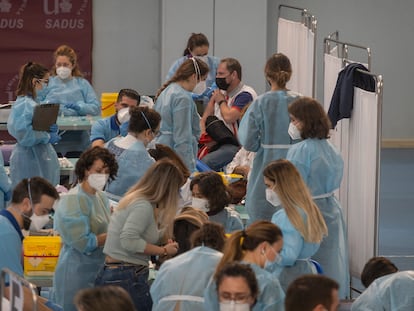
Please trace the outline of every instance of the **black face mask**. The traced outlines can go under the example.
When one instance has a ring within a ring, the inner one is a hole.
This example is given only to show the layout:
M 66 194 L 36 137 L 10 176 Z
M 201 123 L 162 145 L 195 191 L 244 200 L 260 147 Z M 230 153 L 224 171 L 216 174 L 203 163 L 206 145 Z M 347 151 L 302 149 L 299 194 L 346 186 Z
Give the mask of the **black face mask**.
M 31 222 L 32 222 L 31 218 L 26 215 L 22 213 L 21 216 L 22 214 L 23 220 L 23 229 L 28 231 L 30 228 Z
M 226 82 L 226 78 L 224 77 L 222 78 L 216 77 L 216 83 L 219 89 L 223 90 L 227 90 L 229 87 L 230 85 L 231 84 Z

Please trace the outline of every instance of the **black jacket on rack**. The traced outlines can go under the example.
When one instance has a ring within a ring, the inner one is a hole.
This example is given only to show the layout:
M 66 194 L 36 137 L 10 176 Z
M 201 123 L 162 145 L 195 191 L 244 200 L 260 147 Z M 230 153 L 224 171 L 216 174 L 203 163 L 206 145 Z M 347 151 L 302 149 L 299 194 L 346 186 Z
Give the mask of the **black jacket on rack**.
M 361 64 L 357 63 L 352 63 L 348 65 L 339 73 L 337 81 L 333 94 L 328 112 L 332 125 L 334 129 L 338 121 L 344 118 L 350 118 L 353 107 L 354 91 L 354 86 L 371 92 L 375 92 L 375 79 L 370 75 L 359 72 L 357 69 L 369 72 L 367 68 Z

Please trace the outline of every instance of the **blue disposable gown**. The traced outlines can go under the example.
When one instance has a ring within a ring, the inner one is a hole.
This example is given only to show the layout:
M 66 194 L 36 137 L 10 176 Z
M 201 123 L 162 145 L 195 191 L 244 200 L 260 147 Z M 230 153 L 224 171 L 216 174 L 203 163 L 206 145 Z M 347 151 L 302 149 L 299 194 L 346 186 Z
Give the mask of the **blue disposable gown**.
M 275 264 L 275 269 L 273 273 L 279 278 L 282 287 L 286 292 L 290 283 L 298 277 L 305 274 L 311 274 L 315 273 L 315 269 L 312 263 L 309 259 L 314 255 L 319 248 L 320 243 L 314 243 L 306 242 L 301 234 L 291 223 L 284 209 L 281 209 L 274 214 L 271 221 L 281 229 L 283 234 L 283 247 L 281 253 L 281 261 L 279 264 Z M 303 218 L 306 222 L 306 214 L 300 209 Z
M 70 190 L 68 194 L 62 196 L 55 214 L 54 222 L 55 228 L 61 236 L 63 244 L 54 276 L 53 283 L 54 284 L 52 296 L 53 301 L 62 306 L 65 311 L 76 311 L 73 301 L 74 296 L 80 289 L 93 287 L 98 270 L 103 265 L 105 256 L 103 253 L 103 248 L 97 245 L 97 237 L 99 234 L 106 233 L 110 217 L 110 209 L 108 200 L 103 192 L 98 191 L 95 195 L 88 194 L 79 185 Z
M 56 152 L 49 142 L 50 136 L 48 132 L 42 131 L 34 131 L 32 125 L 32 120 L 34 111 L 34 107 L 38 105 L 30 96 L 18 96 L 16 101 L 13 105 L 7 124 L 8 132 L 15 138 L 17 142 L 12 152 L 10 159 L 10 176 L 13 189 L 23 178 L 28 178 L 38 176 L 45 178 L 53 185 L 59 184 L 59 164 Z
M 115 145 L 115 141 L 121 138 L 115 138 L 106 145 L 108 150 L 115 155 L 118 165 L 118 171 L 116 179 L 111 181 L 107 186 L 106 191 L 112 194 L 122 197 L 128 189 L 132 186 L 145 174 L 147 170 L 155 161 L 148 153 L 143 143 L 138 140 L 128 149 L 124 149 Z
M 161 116 L 161 122 L 160 129 L 161 135 L 156 139 L 156 143 L 164 144 L 172 148 L 181 158 L 191 172 L 195 172 L 196 168 L 196 162 L 198 147 L 198 140 L 201 134 L 200 125 L 200 117 L 197 111 L 196 106 L 191 96 L 191 93 L 182 88 L 178 83 L 172 83 L 165 89 L 164 89 L 157 99 L 154 108 Z
M 288 110 L 288 104 L 297 98 L 297 94 L 285 91 L 271 91 L 261 95 L 252 103 L 243 117 L 240 124 L 238 135 L 240 142 L 246 150 L 256 152 L 248 182 L 245 206 L 250 219 L 249 223 L 259 220 L 271 220 L 272 216 L 280 207 L 274 207 L 266 200 L 265 193 L 265 187 L 263 179 L 263 168 L 271 161 L 286 157 L 287 151 L 292 141 L 288 133 L 288 129 L 290 121 Z
M 393 311 L 410 311 L 414 310 L 414 271 L 401 271 L 378 278 L 352 303 L 351 310 L 354 311 L 370 311 L 374 310 Z
M 333 194 L 334 191 L 339 188 L 341 182 L 343 171 L 343 161 L 341 155 L 327 139 L 307 139 L 292 146 L 287 155 L 287 159 L 291 161 L 299 171 L 305 182 L 309 188 L 316 203 L 324 217 L 328 230 L 328 236 L 323 239 L 319 249 L 314 257 L 321 265 L 325 275 L 334 279 L 340 284 L 339 295 L 342 300 L 349 296 L 349 275 L 348 246 L 346 228 L 341 206 Z M 321 198 L 316 198 L 319 196 L 326 196 Z
M 244 227 L 243 223 L 238 212 L 234 210 L 229 207 L 225 207 L 223 210 L 218 213 L 214 215 L 209 216 L 209 220 L 220 224 L 224 227 L 226 233 L 230 233 L 237 230 L 242 230 Z
M 96 140 L 101 139 L 105 142 L 107 142 L 116 137 L 120 135 L 120 128 L 116 122 L 116 115 L 113 115 L 113 116 L 98 120 L 93 124 L 91 128 L 90 141 L 91 143 Z
M 11 191 L 11 183 L 9 178 L 5 170 L 4 165 L 4 161 L 3 156 L 1 150 L 0 152 L 0 211 L 4 209 L 6 206 L 6 197 L 10 197 Z
M 222 253 L 213 249 L 206 247 L 197 247 L 163 263 L 150 290 L 153 303 L 153 311 L 172 311 L 177 309 L 184 311 L 203 310 L 204 291 L 210 279 L 214 273 L 217 265 L 222 256 Z
M 52 76 L 49 80 L 48 86 L 39 92 L 37 97 L 39 102 L 44 103 L 56 103 L 60 104 L 60 110 L 59 115 L 70 116 L 84 116 L 89 115 L 96 116 L 100 114 L 101 110 L 101 106 L 98 100 L 95 92 L 90 83 L 85 79 L 81 77 L 75 77 L 65 80 L 60 79 L 58 76 Z M 67 131 L 62 135 L 62 139 L 55 147 L 55 149 L 63 154 L 69 151 L 76 151 L 81 152 L 89 147 L 89 139 L 90 135 L 89 131 Z M 76 104 L 81 108 L 78 111 L 70 108 L 64 108 L 68 104 Z
M 209 71 L 206 80 L 206 87 L 211 87 L 215 81 L 216 76 L 217 68 L 220 62 L 220 59 L 214 56 L 207 55 L 207 64 L 209 68 Z M 183 62 L 188 59 L 188 56 L 182 56 L 173 63 L 168 72 L 166 77 L 166 81 L 167 81 L 172 78 L 172 77 Z
M 284 311 L 284 304 L 285 294 L 277 278 L 273 274 L 252 263 L 242 262 L 240 263 L 248 264 L 254 271 L 259 287 L 259 295 L 255 304 L 252 310 L 255 311 Z M 219 303 L 217 293 L 216 285 L 214 280 L 210 280 L 209 284 L 205 290 L 204 295 L 205 300 L 204 305 L 205 310 L 214 311 L 219 311 Z
M 19 225 L 13 215 L 7 210 L 0 210 L 0 237 L 1 241 L 0 246 L 0 272 L 3 268 L 7 268 L 19 275 L 23 277 L 22 252 L 22 245 L 23 235 Z

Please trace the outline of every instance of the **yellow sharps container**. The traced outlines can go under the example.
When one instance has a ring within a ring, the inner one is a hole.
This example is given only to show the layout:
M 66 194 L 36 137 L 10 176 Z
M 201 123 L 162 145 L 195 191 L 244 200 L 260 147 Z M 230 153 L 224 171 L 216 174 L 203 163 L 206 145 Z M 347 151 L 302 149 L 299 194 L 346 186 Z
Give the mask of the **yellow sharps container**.
M 112 116 L 116 112 L 115 108 L 115 104 L 117 99 L 118 93 L 102 93 L 101 96 L 101 114 L 102 118 Z

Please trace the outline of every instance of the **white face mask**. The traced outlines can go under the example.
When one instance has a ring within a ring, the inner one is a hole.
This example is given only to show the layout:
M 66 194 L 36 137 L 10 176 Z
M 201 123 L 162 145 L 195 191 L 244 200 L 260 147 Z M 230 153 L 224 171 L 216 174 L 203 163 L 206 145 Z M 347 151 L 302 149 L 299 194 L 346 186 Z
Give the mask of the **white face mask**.
M 288 130 L 288 133 L 293 140 L 301 139 L 301 134 L 297 127 L 291 122 L 290 122 Z
M 120 124 L 124 124 L 124 123 L 129 121 L 130 119 L 129 108 L 126 107 L 119 110 L 117 114 L 117 118 L 120 123 Z
M 220 305 L 220 311 L 249 311 L 250 309 L 250 305 L 247 303 L 236 303 L 236 302 L 232 300 L 233 301 L 228 301 L 222 302 L 218 305 Z
M 193 56 L 196 58 L 202 61 L 206 64 L 208 65 L 208 55 L 203 55 L 205 56 Z
M 61 67 L 56 68 L 56 72 L 59 78 L 64 79 L 62 80 L 69 78 L 71 76 L 72 70 L 70 68 L 61 66 Z
M 192 197 L 192 202 L 191 206 L 194 208 L 200 209 L 200 210 L 205 212 L 209 212 L 208 201 L 207 199 L 201 198 Z
M 102 191 L 108 180 L 109 176 L 108 174 L 93 173 L 88 176 L 88 182 L 90 186 L 96 190 L 98 190 Z
M 201 81 L 197 83 L 193 90 L 193 93 L 198 94 L 202 94 L 206 89 L 206 81 Z
M 30 229 L 28 230 L 35 231 L 39 231 L 48 223 L 50 219 L 48 214 L 40 216 L 39 216 L 34 213 L 33 214 L 30 218 L 31 220 Z
M 268 188 L 265 189 L 266 196 L 266 200 L 271 204 L 274 206 L 278 206 L 281 205 L 281 202 L 278 196 L 272 189 Z
M 267 257 L 265 253 L 264 254 L 266 257 L 264 265 L 264 269 L 270 272 L 274 272 L 277 268 L 277 265 L 280 265 L 282 258 L 280 254 L 278 254 L 271 246 L 271 248 L 275 255 L 275 257 L 273 261 L 270 261 Z

